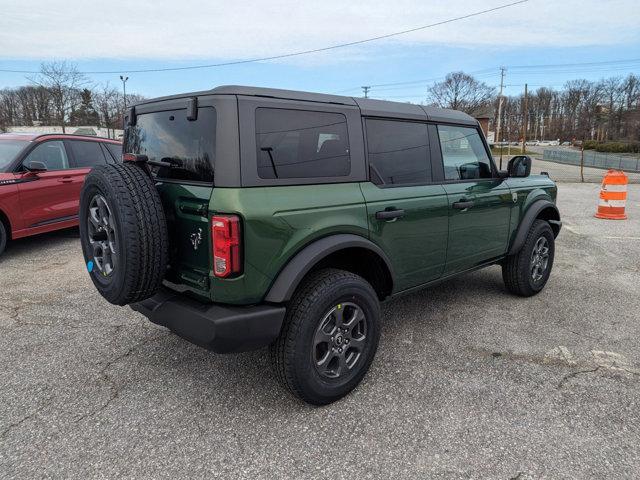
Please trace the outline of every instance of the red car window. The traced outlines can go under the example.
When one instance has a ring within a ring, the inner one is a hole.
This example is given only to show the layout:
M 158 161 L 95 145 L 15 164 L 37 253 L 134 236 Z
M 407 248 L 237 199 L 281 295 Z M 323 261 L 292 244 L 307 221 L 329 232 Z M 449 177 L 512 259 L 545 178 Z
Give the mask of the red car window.
M 103 152 L 98 142 L 73 140 L 70 140 L 69 143 L 73 156 L 76 168 L 88 168 L 107 163 Z
M 43 162 L 49 171 L 62 170 L 70 168 L 69 161 L 62 141 L 46 141 L 36 146 L 28 155 L 24 160 L 22 164 L 27 164 L 32 161 Z
M 104 142 L 102 145 L 107 148 L 107 149 L 110 153 L 115 161 L 119 161 L 118 162 L 122 160 L 122 146 L 118 144 L 108 143 Z

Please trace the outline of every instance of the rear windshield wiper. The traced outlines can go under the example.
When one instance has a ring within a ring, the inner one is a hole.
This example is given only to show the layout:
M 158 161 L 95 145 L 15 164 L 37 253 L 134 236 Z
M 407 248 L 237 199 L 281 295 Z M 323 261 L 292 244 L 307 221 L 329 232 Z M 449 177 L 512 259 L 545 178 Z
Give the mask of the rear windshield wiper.
M 180 159 L 173 157 L 164 157 L 159 161 L 146 160 L 146 163 L 150 165 L 166 168 L 183 168 L 183 163 Z
M 123 160 L 126 161 L 145 163 L 149 165 L 167 168 L 182 168 L 183 162 L 179 158 L 171 157 L 164 157 L 159 161 L 149 160 L 148 155 L 139 154 L 127 153 L 123 155 Z
M 259 150 L 267 152 L 269 157 L 272 168 L 275 178 L 279 178 L 278 175 L 273 155 L 273 148 L 271 147 L 263 147 Z

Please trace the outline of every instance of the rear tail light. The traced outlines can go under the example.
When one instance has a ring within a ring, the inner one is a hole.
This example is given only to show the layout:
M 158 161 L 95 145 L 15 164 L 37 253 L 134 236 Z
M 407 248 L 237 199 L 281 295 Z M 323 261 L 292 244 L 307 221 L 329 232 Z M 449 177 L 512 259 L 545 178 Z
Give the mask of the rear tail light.
M 148 157 L 146 155 L 130 153 L 123 153 L 122 158 L 123 162 L 146 162 L 148 161 Z
M 213 257 L 213 271 L 215 276 L 223 278 L 240 273 L 241 269 L 240 258 L 240 221 L 238 216 L 232 215 L 219 215 L 212 217 L 211 225 L 212 233 Z

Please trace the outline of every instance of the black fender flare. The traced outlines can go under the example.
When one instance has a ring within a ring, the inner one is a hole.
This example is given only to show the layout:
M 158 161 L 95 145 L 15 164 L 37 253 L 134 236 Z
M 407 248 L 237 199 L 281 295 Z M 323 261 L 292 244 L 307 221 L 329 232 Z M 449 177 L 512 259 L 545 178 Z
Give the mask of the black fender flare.
M 367 249 L 378 255 L 384 262 L 389 270 L 392 280 L 395 278 L 390 260 L 381 248 L 366 238 L 352 234 L 335 234 L 317 240 L 305 247 L 292 257 L 276 278 L 265 297 L 265 301 L 273 303 L 281 303 L 290 300 L 294 292 L 306 274 L 322 259 L 334 252 L 348 248 L 362 248 Z
M 555 213 L 556 219 L 547 220 L 557 226 L 557 232 L 554 228 L 554 233 L 559 232 L 561 225 L 559 210 L 553 202 L 544 199 L 540 199 L 533 202 L 526 211 L 521 221 L 516 234 L 508 251 L 508 255 L 515 255 L 523 246 L 531 226 L 540 213 L 547 208 L 551 208 Z

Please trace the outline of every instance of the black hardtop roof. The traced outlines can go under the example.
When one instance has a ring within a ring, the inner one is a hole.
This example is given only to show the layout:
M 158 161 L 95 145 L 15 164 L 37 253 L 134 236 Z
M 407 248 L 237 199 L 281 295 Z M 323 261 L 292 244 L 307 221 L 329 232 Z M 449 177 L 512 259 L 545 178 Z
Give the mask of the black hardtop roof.
M 359 107 L 363 115 L 372 116 L 409 118 L 410 119 L 470 124 L 477 124 L 476 120 L 468 114 L 460 111 L 413 104 L 365 98 L 358 98 L 329 94 L 270 88 L 230 85 L 224 85 L 209 90 L 186 93 L 150 99 L 140 102 L 136 105 L 152 104 L 163 101 L 212 95 L 234 95 L 262 97 L 313 102 L 353 106 Z

